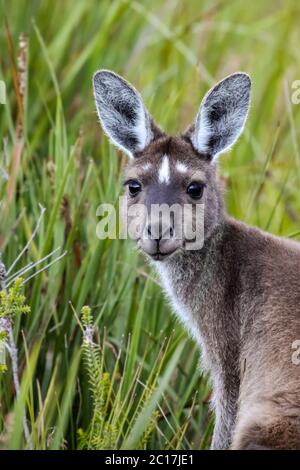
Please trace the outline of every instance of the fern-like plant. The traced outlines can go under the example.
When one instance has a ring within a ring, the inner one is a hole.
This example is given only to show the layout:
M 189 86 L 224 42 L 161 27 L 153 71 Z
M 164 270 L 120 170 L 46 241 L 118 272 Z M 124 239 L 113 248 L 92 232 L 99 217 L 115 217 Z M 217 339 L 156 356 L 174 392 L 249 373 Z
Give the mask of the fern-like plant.
M 104 345 L 102 348 L 94 342 L 94 330 L 93 319 L 90 308 L 86 306 L 82 308 L 81 317 L 83 332 L 83 340 L 82 344 L 84 367 L 85 372 L 87 375 L 92 401 L 92 415 L 90 424 L 87 430 L 78 429 L 78 449 L 98 450 L 117 449 L 121 448 L 126 437 L 139 417 L 143 412 L 154 392 L 155 387 L 148 387 L 142 395 L 142 398 L 135 403 L 134 399 L 136 386 L 138 381 L 138 375 L 129 395 L 123 401 L 121 392 L 123 380 L 122 377 L 117 380 L 117 376 L 116 371 L 119 364 L 120 355 L 119 353 L 113 373 L 105 370 L 104 357 Z M 140 436 L 139 442 L 137 444 L 137 449 L 146 449 L 149 442 L 156 427 L 156 422 L 159 416 L 159 412 L 156 409 L 151 415 L 150 419 Z
M 12 329 L 15 318 L 23 314 L 27 314 L 30 312 L 30 308 L 26 303 L 26 299 L 23 293 L 23 280 L 19 278 L 15 280 L 13 285 L 8 290 L 4 289 L 0 291 L 0 345 L 1 349 L 0 360 L 0 372 L 4 373 L 7 369 L 7 366 L 5 358 L 5 349 L 8 349 L 10 354 L 14 369 L 16 358 L 15 356 L 16 352 L 16 347 L 14 343 Z
M 93 340 L 94 333 L 93 320 L 90 308 L 86 305 L 82 310 L 83 340 L 82 346 L 84 362 L 93 403 L 93 412 L 90 427 L 85 433 L 81 428 L 78 432 L 79 449 L 99 449 L 103 450 L 111 448 L 115 445 L 117 437 L 117 430 L 115 426 L 108 421 L 108 403 L 109 391 L 111 386 L 109 373 L 103 371 L 103 355 L 100 354 L 100 347 Z
M 30 308 L 26 303 L 26 299 L 23 292 L 23 278 L 17 278 L 9 289 L 6 288 L 6 271 L 2 262 L 0 268 L 0 280 L 1 284 L 0 299 L 0 372 L 3 373 L 7 371 L 7 366 L 6 362 L 5 351 L 8 350 L 11 361 L 13 380 L 17 397 L 20 392 L 20 385 L 18 365 L 18 350 L 14 339 L 13 330 L 13 326 L 15 318 L 23 314 L 27 314 L 30 312 Z M 24 434 L 29 448 L 32 448 L 31 439 L 26 417 L 24 415 L 23 422 Z

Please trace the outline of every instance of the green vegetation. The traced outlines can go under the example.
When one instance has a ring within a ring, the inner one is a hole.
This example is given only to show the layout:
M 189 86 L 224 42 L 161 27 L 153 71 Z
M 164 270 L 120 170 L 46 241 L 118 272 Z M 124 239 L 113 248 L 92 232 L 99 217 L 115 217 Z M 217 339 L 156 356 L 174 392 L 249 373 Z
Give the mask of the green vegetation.
M 127 77 L 141 92 L 147 105 L 160 125 L 173 134 L 184 129 L 192 121 L 202 96 L 214 82 L 237 70 L 249 72 L 254 82 L 251 112 L 244 135 L 230 153 L 220 158 L 220 173 L 225 186 L 228 211 L 235 217 L 278 234 L 300 239 L 300 162 L 299 141 L 300 105 L 292 104 L 292 81 L 300 79 L 299 32 L 300 6 L 297 0 L 255 2 L 229 1 L 126 0 L 6 1 L 0 1 L 0 80 L 5 80 L 8 104 L 0 106 L 0 250 L 7 271 L 39 225 L 33 241 L 11 270 L 8 277 L 23 302 L 17 304 L 3 293 L 0 299 L 0 311 L 8 309 L 13 320 L 15 342 L 17 346 L 20 389 L 16 400 L 12 366 L 9 357 L 0 377 L 0 447 L 16 449 L 31 447 L 39 449 L 106 448 L 208 448 L 213 421 L 208 408 L 210 391 L 208 379 L 201 373 L 198 348 L 175 320 L 151 271 L 144 259 L 136 253 L 131 242 L 122 240 L 98 240 L 96 236 L 96 209 L 101 202 L 115 203 L 121 191 L 121 172 L 126 160 L 111 147 L 98 126 L 92 95 L 92 74 L 99 68 L 110 68 Z M 43 259 L 47 258 L 33 269 L 23 274 L 26 303 L 14 281 L 20 268 Z M 24 415 L 31 435 L 29 441 L 24 434 Z M 27 315 L 17 315 L 17 308 L 26 309 Z M 48 265 L 46 269 L 28 280 L 30 276 Z M 46 209 L 42 218 L 40 205 Z

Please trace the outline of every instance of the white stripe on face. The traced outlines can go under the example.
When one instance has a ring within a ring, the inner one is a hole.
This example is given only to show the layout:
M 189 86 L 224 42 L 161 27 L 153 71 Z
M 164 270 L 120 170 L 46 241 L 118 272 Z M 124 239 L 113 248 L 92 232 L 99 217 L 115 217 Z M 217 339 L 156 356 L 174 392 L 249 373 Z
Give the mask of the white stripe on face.
M 185 164 L 181 163 L 182 162 L 177 162 L 176 165 L 176 170 L 181 173 L 185 173 L 189 170 L 188 169 Z
M 164 155 L 159 171 L 159 182 L 162 183 L 169 184 L 170 180 L 170 173 L 169 160 L 167 155 Z

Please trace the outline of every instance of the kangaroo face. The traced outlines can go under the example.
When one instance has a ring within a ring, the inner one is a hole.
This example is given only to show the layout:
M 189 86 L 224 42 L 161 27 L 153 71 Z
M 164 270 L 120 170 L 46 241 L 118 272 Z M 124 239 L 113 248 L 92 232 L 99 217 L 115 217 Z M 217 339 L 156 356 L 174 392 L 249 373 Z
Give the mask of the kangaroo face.
M 137 91 L 123 79 L 114 73 L 104 70 L 96 73 L 94 77 L 94 90 L 98 114 L 104 131 L 108 134 L 113 143 L 129 155 L 130 161 L 125 171 L 124 183 L 128 209 L 127 214 L 133 214 L 135 209 L 141 208 L 145 210 L 136 211 L 135 220 L 139 228 L 135 238 L 140 249 L 153 259 L 159 261 L 166 259 L 179 250 L 193 249 L 190 244 L 196 237 L 202 225 L 203 238 L 209 236 L 222 215 L 222 203 L 216 175 L 216 156 L 230 147 L 237 139 L 243 128 L 247 113 L 249 103 L 250 81 L 247 75 L 240 73 L 235 74 L 223 80 L 207 94 L 203 101 L 195 121 L 185 134 L 171 138 L 160 130 L 147 112 Z M 196 246 L 200 249 L 204 241 Z
M 220 217 L 221 203 L 215 175 L 215 166 L 210 163 L 205 156 L 197 153 L 190 142 L 180 137 L 161 137 L 149 145 L 138 157 L 131 160 L 125 171 L 124 182 L 128 208 L 141 203 L 146 208 L 145 216 L 141 223 L 142 230 L 137 240 L 138 245 L 147 255 L 156 260 L 163 260 L 180 249 L 186 249 L 192 247 L 193 234 L 189 236 L 189 229 L 183 230 L 183 223 L 190 224 L 191 231 L 195 232 L 197 228 L 195 219 L 203 216 L 203 210 L 196 213 L 196 205 L 201 205 L 204 210 L 204 231 L 207 237 Z M 199 226 L 203 221 L 199 220 Z

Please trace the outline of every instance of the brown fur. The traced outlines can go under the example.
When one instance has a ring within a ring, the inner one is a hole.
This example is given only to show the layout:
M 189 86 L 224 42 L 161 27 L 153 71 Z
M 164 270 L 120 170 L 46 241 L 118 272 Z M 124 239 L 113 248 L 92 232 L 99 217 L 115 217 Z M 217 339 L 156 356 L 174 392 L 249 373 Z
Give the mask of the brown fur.
M 212 444 L 212 449 L 300 449 L 300 366 L 292 363 L 293 342 L 300 339 L 300 244 L 274 236 L 230 218 L 223 209 L 222 190 L 218 181 L 216 163 L 217 155 L 235 142 L 243 128 L 249 104 L 250 80 L 246 74 L 238 73 L 224 79 L 206 95 L 194 123 L 183 136 L 167 137 L 153 122 L 135 89 L 123 79 L 112 72 L 103 70 L 94 75 L 94 90 L 99 118 L 104 128 L 115 144 L 133 157 L 125 172 L 125 180 L 135 179 L 141 190 L 134 196 L 126 189 L 128 207 L 140 202 L 147 208 L 153 204 L 204 204 L 204 246 L 196 251 L 187 250 L 185 240 L 178 242 L 174 237 L 166 242 L 161 236 L 149 241 L 143 235 L 136 241 L 143 252 L 150 256 L 176 314 L 199 344 L 202 354 L 202 366 L 210 371 L 213 387 L 213 404 L 215 412 L 215 425 Z M 195 200 L 188 194 L 188 186 L 195 181 L 205 186 L 201 200 Z M 159 176 L 167 157 L 167 169 L 163 178 Z M 178 162 L 183 166 L 184 171 L 178 171 Z
M 292 364 L 292 342 L 300 338 L 300 247 L 298 243 L 278 238 L 231 219 L 224 213 L 221 192 L 217 181 L 216 168 L 207 159 L 196 154 L 190 143 L 180 138 L 163 138 L 149 146 L 145 153 L 131 163 L 137 172 L 143 163 L 150 160 L 157 168 L 164 153 L 170 155 L 171 160 L 182 161 L 193 171 L 202 170 L 207 185 L 205 203 L 206 238 L 204 248 L 199 252 L 180 252 L 165 261 L 159 269 L 163 280 L 167 275 L 170 279 L 165 287 L 167 294 L 178 310 L 178 300 L 191 312 L 190 320 L 185 321 L 186 326 L 197 331 L 194 335 L 199 342 L 203 351 L 203 358 L 206 368 L 211 371 L 214 388 L 214 402 L 217 415 L 213 447 L 243 449 L 268 447 L 273 448 L 300 449 L 300 391 L 299 366 Z

